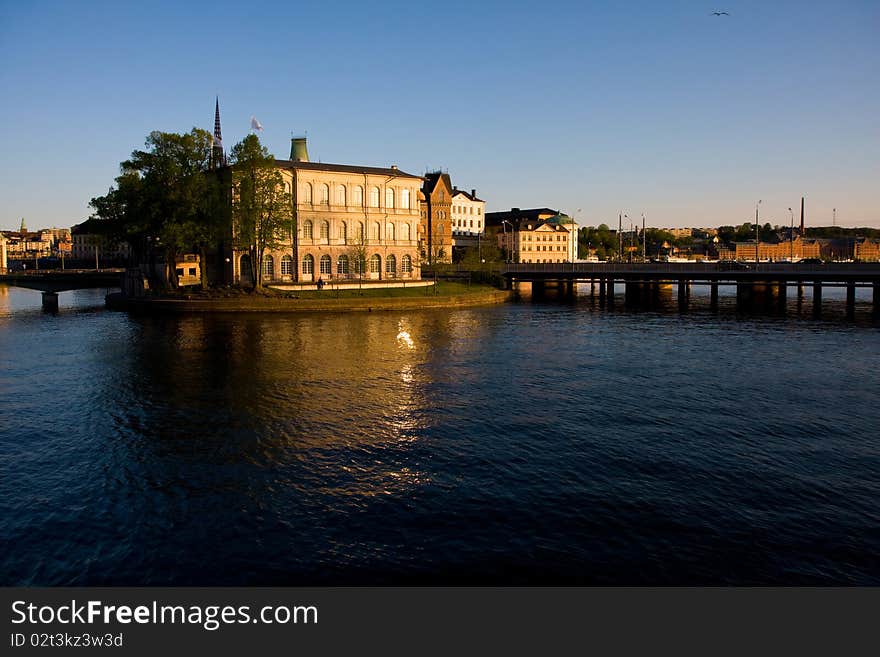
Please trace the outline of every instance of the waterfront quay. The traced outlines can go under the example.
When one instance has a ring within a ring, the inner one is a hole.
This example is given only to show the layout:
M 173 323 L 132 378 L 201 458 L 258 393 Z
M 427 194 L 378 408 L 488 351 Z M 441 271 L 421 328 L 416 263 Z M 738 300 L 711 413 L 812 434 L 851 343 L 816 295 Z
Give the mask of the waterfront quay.
M 795 288 L 799 299 L 803 299 L 805 287 L 811 287 L 814 312 L 821 312 L 823 287 L 845 287 L 847 314 L 853 314 L 857 287 L 871 288 L 874 314 L 880 313 L 880 263 L 829 263 L 817 264 L 785 263 L 697 262 L 693 263 L 573 263 L 505 264 L 501 272 L 508 286 L 515 290 L 519 283 L 529 282 L 536 291 L 549 286 L 560 287 L 565 293 L 573 295 L 576 283 L 590 283 L 590 296 L 598 296 L 600 302 L 613 303 L 617 285 L 623 286 L 626 303 L 647 302 L 675 286 L 680 305 L 687 305 L 693 285 L 707 285 L 710 290 L 710 304 L 717 307 L 719 285 L 736 285 L 737 305 L 753 306 L 760 300 L 774 302 L 781 308 L 785 307 L 789 288 Z

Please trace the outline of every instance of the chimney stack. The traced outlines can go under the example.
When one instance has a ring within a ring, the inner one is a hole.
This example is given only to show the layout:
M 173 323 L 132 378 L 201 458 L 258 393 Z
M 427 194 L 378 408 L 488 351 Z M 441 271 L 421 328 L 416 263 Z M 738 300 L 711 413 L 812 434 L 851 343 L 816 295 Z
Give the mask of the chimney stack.
M 804 216 L 804 197 L 802 197 L 801 201 L 800 224 L 800 235 L 803 236 L 805 235 Z
M 471 192 L 472 197 L 475 199 L 476 199 L 476 190 L 474 189 L 472 189 Z
M 309 158 L 307 148 L 307 141 L 306 137 L 291 137 L 291 145 L 290 160 L 296 162 L 309 162 Z

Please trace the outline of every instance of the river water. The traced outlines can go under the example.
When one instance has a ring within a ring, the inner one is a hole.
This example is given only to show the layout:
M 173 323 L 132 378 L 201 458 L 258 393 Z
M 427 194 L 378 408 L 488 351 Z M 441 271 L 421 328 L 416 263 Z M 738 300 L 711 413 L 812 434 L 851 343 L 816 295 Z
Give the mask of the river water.
M 880 584 L 880 328 L 861 292 L 855 319 L 847 319 L 840 296 L 826 291 L 824 315 L 817 320 L 790 298 L 788 314 L 739 314 L 726 296 L 715 313 L 695 294 L 692 310 L 680 313 L 673 302 L 651 309 L 602 308 L 584 297 L 573 302 L 548 298 L 477 309 L 357 314 L 136 317 L 103 309 L 103 289 L 63 293 L 58 315 L 42 313 L 39 293 L 0 286 L 0 585 L 572 584 Z

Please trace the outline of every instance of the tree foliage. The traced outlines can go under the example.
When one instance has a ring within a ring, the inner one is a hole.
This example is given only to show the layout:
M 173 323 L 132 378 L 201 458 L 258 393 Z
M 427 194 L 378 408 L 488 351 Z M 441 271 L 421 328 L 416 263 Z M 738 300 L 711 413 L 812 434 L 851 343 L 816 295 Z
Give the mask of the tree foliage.
M 202 254 L 202 277 L 205 284 L 205 256 L 206 246 L 218 238 L 221 227 L 222 192 L 218 178 L 208 173 L 211 160 L 212 137 L 207 131 L 194 128 L 189 133 L 181 134 L 154 131 L 146 139 L 146 149 L 133 151 L 130 159 L 121 164 L 121 174 L 107 195 L 92 199 L 90 206 L 94 209 L 94 217 L 108 222 L 108 233 L 128 242 L 139 259 L 157 247 L 164 253 L 170 284 L 177 288 L 176 262 L 179 254 L 198 248 Z
M 232 216 L 234 228 L 233 238 L 236 248 L 248 251 L 253 268 L 254 288 L 262 286 L 263 262 L 267 251 L 280 248 L 291 243 L 291 233 L 293 225 L 292 196 L 286 189 L 282 175 L 276 168 L 274 159 L 262 145 L 256 135 L 251 134 L 233 147 L 230 158 L 233 166 L 232 181 Z

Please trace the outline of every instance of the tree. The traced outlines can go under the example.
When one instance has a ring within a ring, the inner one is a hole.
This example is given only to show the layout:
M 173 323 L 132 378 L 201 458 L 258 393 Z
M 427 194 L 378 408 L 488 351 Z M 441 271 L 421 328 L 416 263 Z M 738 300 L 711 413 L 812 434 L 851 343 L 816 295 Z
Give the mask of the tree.
M 236 248 L 248 251 L 253 270 L 254 290 L 262 286 L 263 261 L 267 250 L 279 249 L 291 243 L 291 232 L 293 228 L 292 196 L 286 190 L 282 176 L 275 166 L 274 159 L 262 145 L 256 135 L 251 134 L 233 147 L 231 152 L 232 170 L 232 201 L 233 239 Z
M 129 159 L 121 164 L 122 173 L 116 180 L 117 185 L 105 196 L 92 199 L 95 217 L 109 221 L 114 235 L 127 241 L 139 259 L 147 250 L 151 255 L 156 245 L 164 251 L 169 283 L 175 289 L 178 285 L 176 266 L 177 256 L 186 250 L 199 248 L 202 256 L 202 284 L 206 284 L 206 245 L 216 239 L 220 229 L 219 208 L 216 198 L 218 183 L 216 177 L 208 175 L 211 159 L 212 137 L 207 131 L 194 128 L 189 133 L 181 134 L 153 131 L 146 139 L 147 150 L 135 150 Z

